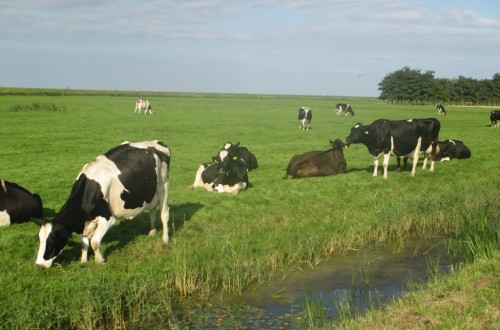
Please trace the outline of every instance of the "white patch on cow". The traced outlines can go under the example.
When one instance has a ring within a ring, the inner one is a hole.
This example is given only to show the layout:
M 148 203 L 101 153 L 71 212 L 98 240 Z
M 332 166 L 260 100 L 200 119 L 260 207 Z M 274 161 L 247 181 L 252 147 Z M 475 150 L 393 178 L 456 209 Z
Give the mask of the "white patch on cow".
M 1 184 L 4 191 L 7 192 L 6 185 L 5 186 L 5 181 L 3 180 L 1 180 Z
M 353 127 L 355 128 L 359 128 L 361 126 L 358 124 Z
M 219 157 L 221 160 L 222 161 L 226 158 L 229 153 L 228 151 L 224 149 L 223 151 L 222 149 L 219 153 Z
M 4 211 L 0 211 L 0 227 L 2 226 L 6 226 L 10 225 L 11 221 L 10 219 L 10 215 L 8 214 L 6 210 Z
M 39 233 L 38 233 L 40 244 L 39 250 L 37 255 L 36 264 L 46 268 L 50 268 L 53 262 L 56 257 L 54 257 L 46 261 L 43 257 L 45 252 L 47 239 L 49 236 L 52 230 L 52 224 L 50 223 L 46 223 L 40 227 Z
M 233 195 L 237 195 L 237 194 L 245 189 L 246 189 L 246 183 L 244 182 L 240 182 L 232 186 L 219 184 L 219 185 L 216 186 L 216 190 L 218 193 L 222 193 L 227 192 L 225 193 L 230 193 Z

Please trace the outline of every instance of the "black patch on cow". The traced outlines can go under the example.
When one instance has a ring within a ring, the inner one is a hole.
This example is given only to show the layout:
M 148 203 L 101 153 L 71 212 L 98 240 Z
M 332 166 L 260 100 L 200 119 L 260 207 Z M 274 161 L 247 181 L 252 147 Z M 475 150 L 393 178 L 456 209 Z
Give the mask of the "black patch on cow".
M 125 189 L 120 196 L 124 202 L 124 208 L 129 209 L 133 209 L 143 207 L 144 203 L 150 203 L 156 194 L 157 184 L 157 178 L 155 169 L 157 164 L 154 157 L 155 153 L 161 154 L 168 159 L 167 165 L 169 162 L 169 157 L 153 148 L 138 148 L 127 145 L 121 145 L 107 152 L 105 156 L 115 163 L 120 172 L 119 178 Z
M 62 250 L 69 240 L 71 233 L 67 231 L 63 225 L 57 223 L 53 223 L 51 232 L 47 238 L 45 251 L 43 257 L 46 261 L 50 259 L 57 256 Z
M 82 234 L 86 221 L 92 220 L 99 216 L 109 219 L 112 215 L 108 203 L 104 198 L 100 184 L 94 180 L 88 179 L 86 175 L 82 173 L 74 184 L 70 196 L 59 213 L 54 219 L 53 223 L 58 223 L 64 226 L 68 232 Z

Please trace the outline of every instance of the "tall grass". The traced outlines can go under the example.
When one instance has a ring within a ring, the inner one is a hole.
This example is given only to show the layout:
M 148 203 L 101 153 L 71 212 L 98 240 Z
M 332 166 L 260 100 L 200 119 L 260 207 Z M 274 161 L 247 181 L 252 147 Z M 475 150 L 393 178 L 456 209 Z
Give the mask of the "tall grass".
M 364 146 L 354 145 L 344 151 L 348 169 L 348 174 L 331 177 L 291 180 L 282 179 L 289 159 L 295 154 L 328 148 L 328 139 L 340 138 L 344 140 L 356 122 L 369 123 L 378 118 L 397 119 L 434 116 L 434 107 L 405 106 L 398 107 L 367 98 L 349 100 L 357 117 L 335 116 L 334 105 L 345 98 L 330 97 L 234 95 L 175 95 L 153 94 L 149 98 L 155 112 L 153 116 L 134 114 L 135 99 L 142 95 L 121 95 L 42 95 L 36 95 L 0 95 L 1 178 L 16 182 L 41 195 L 44 205 L 44 216 L 53 217 L 66 200 L 77 174 L 84 164 L 125 140 L 134 141 L 153 139 L 162 139 L 172 149 L 171 188 L 171 242 L 165 247 L 159 237 L 148 237 L 148 214 L 143 214 L 133 221 L 119 220 L 104 238 L 102 246 L 108 263 L 101 266 L 93 264 L 93 257 L 87 265 L 79 264 L 80 242 L 76 234 L 50 270 L 35 268 L 34 261 L 38 243 L 36 239 L 37 227 L 32 223 L 0 228 L 0 281 L 3 287 L 0 293 L 0 328 L 104 328 L 137 327 L 141 324 L 176 324 L 181 319 L 179 302 L 183 296 L 207 297 L 219 291 L 240 293 L 252 282 L 267 281 L 279 272 L 288 271 L 299 264 L 314 266 L 331 253 L 343 253 L 363 246 L 380 244 L 389 239 L 400 239 L 403 245 L 407 236 L 433 237 L 439 235 L 462 235 L 464 209 L 470 214 L 483 214 L 488 219 L 495 215 L 499 204 L 497 160 L 491 156 L 497 149 L 489 141 L 498 140 L 500 131 L 488 127 L 488 109 L 447 107 L 448 115 L 441 119 L 441 137 L 459 139 L 472 149 L 472 159 L 438 164 L 434 173 L 418 171 L 416 177 L 396 172 L 392 163 L 388 180 L 371 177 L 371 157 Z M 211 159 L 226 141 L 239 142 L 248 147 L 258 158 L 259 168 L 249 173 L 251 187 L 237 196 L 188 189 L 198 165 Z M 298 130 L 297 109 L 305 104 L 313 110 L 312 130 L 305 132 Z M 34 103 L 54 105 L 63 111 L 9 111 L 13 108 L 25 109 Z

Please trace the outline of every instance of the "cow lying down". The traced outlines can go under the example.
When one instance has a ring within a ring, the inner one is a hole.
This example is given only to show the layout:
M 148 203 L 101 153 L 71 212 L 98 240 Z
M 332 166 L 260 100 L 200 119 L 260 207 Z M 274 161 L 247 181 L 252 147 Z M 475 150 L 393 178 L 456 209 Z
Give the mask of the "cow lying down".
M 435 159 L 442 162 L 449 161 L 452 159 L 467 159 L 471 157 L 471 151 L 462 141 L 449 139 L 451 140 L 440 141 L 437 143 Z
M 331 149 L 323 151 L 312 151 L 299 155 L 293 156 L 289 162 L 287 169 L 285 178 L 299 178 L 335 175 L 341 173 L 346 173 L 346 168 L 347 164 L 343 154 L 343 150 L 346 146 L 339 138 L 334 141 L 330 141 Z
M 41 199 L 39 195 L 31 192 L 25 188 L 15 183 L 4 180 L 0 180 L 0 226 L 6 226 L 15 223 L 22 223 L 27 222 L 32 218 L 40 218 L 42 215 L 43 207 Z
M 208 191 L 221 193 L 226 192 L 235 195 L 248 187 L 248 172 L 253 169 L 257 168 L 257 158 L 245 147 L 240 147 L 239 142 L 235 144 L 227 142 L 219 152 L 217 156 L 213 157 L 212 163 L 205 163 L 200 165 L 196 173 L 194 183 L 189 187 L 192 189 L 198 188 L 203 188 Z
M 169 208 L 168 204 L 170 159 L 170 149 L 159 140 L 134 143 L 125 142 L 85 165 L 77 177 L 70 194 L 66 202 L 53 221 L 36 220 L 40 227 L 38 235 L 40 244 L 36 260 L 36 264 L 48 269 L 74 233 L 80 234 L 82 242 L 81 261 L 86 263 L 89 245 L 94 250 L 96 263 L 103 263 L 104 259 L 100 251 L 100 243 L 105 234 L 118 218 L 132 219 L 145 210 L 149 210 L 150 220 L 150 235 L 154 235 L 156 231 L 156 206 L 160 208 L 160 215 L 163 226 L 162 242 L 167 243 L 169 239 L 168 232 Z

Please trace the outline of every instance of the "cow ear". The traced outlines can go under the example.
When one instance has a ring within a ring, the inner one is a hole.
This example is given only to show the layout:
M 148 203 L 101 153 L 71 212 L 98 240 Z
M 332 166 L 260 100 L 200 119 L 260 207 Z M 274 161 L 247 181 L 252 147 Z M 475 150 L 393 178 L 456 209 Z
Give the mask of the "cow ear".
M 30 218 L 30 221 L 32 221 L 36 223 L 37 225 L 41 227 L 42 226 L 46 224 L 48 222 L 44 219 L 36 218 Z

